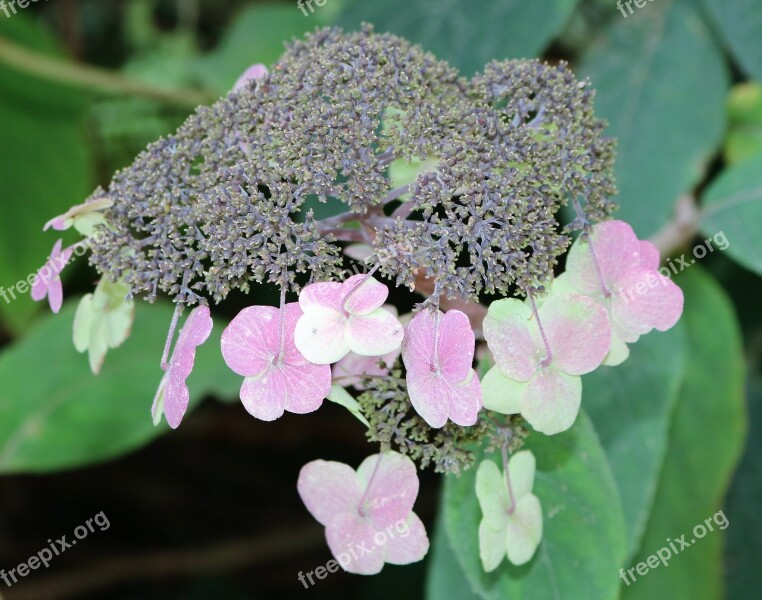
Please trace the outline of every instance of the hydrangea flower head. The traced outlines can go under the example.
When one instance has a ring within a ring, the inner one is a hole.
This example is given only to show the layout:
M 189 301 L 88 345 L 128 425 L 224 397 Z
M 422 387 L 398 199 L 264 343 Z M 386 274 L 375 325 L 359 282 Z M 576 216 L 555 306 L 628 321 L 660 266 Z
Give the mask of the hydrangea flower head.
M 654 329 L 665 331 L 674 326 L 681 316 L 683 307 L 683 293 L 679 287 L 659 272 L 659 253 L 657 248 L 648 241 L 638 240 L 631 226 L 623 221 L 613 220 L 594 225 L 589 236 L 581 236 L 573 245 L 568 254 L 565 273 L 560 276 L 553 285 L 562 291 L 569 291 L 591 297 L 607 309 L 611 324 L 611 350 L 604 363 L 613 366 L 622 363 L 629 355 L 627 344 L 637 341 L 640 336 Z
M 342 282 L 324 282 L 311 284 L 304 288 L 299 298 L 299 304 L 304 313 L 297 323 L 294 333 L 294 340 L 299 351 L 310 361 L 317 364 L 330 364 L 339 361 L 351 351 L 361 356 L 383 356 L 399 348 L 403 337 L 403 328 L 396 316 L 382 307 L 388 295 L 388 288 L 369 275 L 357 274 Z
M 532 558 L 542 538 L 543 525 L 541 502 L 532 492 L 536 467 L 535 457 L 529 450 L 523 450 L 513 455 L 509 460 L 507 472 L 503 473 L 492 460 L 485 460 L 479 464 L 476 477 L 476 493 L 483 516 L 479 526 L 479 546 L 481 562 L 486 572 L 494 571 L 506 556 L 513 565 L 523 565 Z
M 95 375 L 99 373 L 108 350 L 120 346 L 129 336 L 134 319 L 134 302 L 128 298 L 130 289 L 122 282 L 114 283 L 103 277 L 96 287 L 95 292 L 84 296 L 80 302 L 75 316 L 73 338 L 75 348 L 81 353 L 88 351 L 90 368 Z
M 476 423 L 478 413 L 482 406 L 482 395 L 479 379 L 472 367 L 475 348 L 475 337 L 468 318 L 464 313 L 453 309 L 445 313 L 422 310 L 412 320 L 408 326 L 402 352 L 403 361 L 407 370 L 407 384 L 411 402 L 416 411 L 431 427 L 440 428 L 450 419 L 458 425 L 469 426 Z
M 298 321 L 303 314 L 299 303 L 287 303 L 282 310 L 268 306 L 252 306 L 241 311 L 224 331 L 222 337 L 222 353 L 227 364 L 236 373 L 245 377 L 240 396 L 246 410 L 256 418 L 271 422 L 283 415 L 284 411 L 300 414 L 312 412 L 318 409 L 331 389 L 331 371 L 329 365 L 316 365 L 307 360 L 294 344 L 294 331 Z
M 316 460 L 305 465 L 300 472 L 297 489 L 306 507 L 316 520 L 324 526 L 327 543 L 334 557 L 347 572 L 369 575 L 379 573 L 385 563 L 404 565 L 421 560 L 428 551 L 429 543 L 424 526 L 418 516 L 412 511 L 419 487 L 416 467 L 410 458 L 395 452 L 387 452 L 367 457 L 356 471 L 346 464 L 330 461 Z
M 46 263 L 38 272 L 34 280 L 31 290 L 31 296 L 34 301 L 40 301 L 47 296 L 51 310 L 55 313 L 58 313 L 62 307 L 63 299 L 63 286 L 60 278 L 60 274 L 71 258 L 73 251 L 71 247 L 62 250 L 62 240 L 58 240 L 55 244 L 53 248 L 49 259 Z
M 484 321 L 484 334 L 496 364 L 482 380 L 485 408 L 505 414 L 521 414 L 533 428 L 550 436 L 572 427 L 580 406 L 582 385 L 580 376 L 596 369 L 609 351 L 611 331 L 605 309 L 587 297 L 568 294 L 550 294 L 541 304 L 536 315 L 528 304 L 517 299 L 506 299 L 493 302 Z
M 207 306 L 199 306 L 192 311 L 181 330 L 165 375 L 159 386 L 152 409 L 154 423 L 158 423 L 162 410 L 171 429 L 178 428 L 187 409 L 189 401 L 189 391 L 186 381 L 193 369 L 195 361 L 196 348 L 207 340 L 211 333 L 213 326 L 210 310 Z

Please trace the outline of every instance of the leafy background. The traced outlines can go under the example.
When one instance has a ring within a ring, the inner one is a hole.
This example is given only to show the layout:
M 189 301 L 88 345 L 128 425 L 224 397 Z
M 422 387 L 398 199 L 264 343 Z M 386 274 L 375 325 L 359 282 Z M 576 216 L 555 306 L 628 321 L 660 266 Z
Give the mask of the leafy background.
M 536 558 L 523 568 L 504 566 L 492 576 L 480 572 L 475 535 L 479 515 L 473 492 L 473 472 L 445 480 L 424 473 L 418 507 L 432 534 L 432 551 L 425 563 L 406 568 L 389 567 L 372 580 L 338 573 L 305 591 L 296 576 L 330 560 L 319 529 L 302 508 L 293 486 L 301 463 L 319 457 L 358 464 L 368 449 L 353 417 L 330 403 L 310 418 L 288 416 L 271 425 L 251 420 L 235 400 L 238 382 L 225 368 L 214 340 L 204 347 L 192 382 L 194 410 L 181 430 L 153 429 L 147 413 L 159 377 L 158 354 L 171 310 L 165 305 L 139 306 L 135 331 L 125 346 L 112 353 L 100 378 L 93 378 L 69 341 L 76 297 L 92 288 L 93 276 L 82 259 L 66 272 L 69 301 L 57 318 L 24 296 L 0 305 L 0 568 L 9 569 L 101 510 L 113 525 L 9 589 L 0 586 L 4 598 L 337 598 L 466 599 L 752 599 L 762 590 L 762 523 L 758 517 L 762 486 L 762 320 L 758 309 L 762 280 L 762 8 L 756 0 L 654 0 L 624 17 L 613 0 L 486 0 L 477 7 L 469 0 L 330 0 L 305 17 L 294 2 L 183 0 L 58 0 L 29 6 L 8 18 L 0 11 L 0 283 L 6 291 L 38 268 L 55 240 L 40 231 L 42 222 L 82 199 L 152 140 L 173 130 L 195 106 L 223 95 L 249 63 L 274 63 L 288 39 L 327 23 L 352 28 L 365 20 L 423 45 L 470 75 L 492 58 L 531 57 L 568 61 L 597 88 L 597 108 L 619 141 L 617 173 L 621 217 L 668 249 L 667 260 L 685 254 L 691 267 L 675 277 L 687 295 L 684 319 L 671 332 L 644 337 L 621 368 L 599 370 L 584 379 L 584 412 L 568 434 L 529 441 L 538 457 L 537 491 L 544 505 L 546 533 Z M 731 523 L 626 587 L 617 570 L 631 567 L 721 509 Z M 694 261 L 690 249 L 723 232 L 730 246 Z M 237 298 L 217 313 L 215 337 L 235 311 L 253 298 Z M 256 301 L 273 300 L 262 290 Z

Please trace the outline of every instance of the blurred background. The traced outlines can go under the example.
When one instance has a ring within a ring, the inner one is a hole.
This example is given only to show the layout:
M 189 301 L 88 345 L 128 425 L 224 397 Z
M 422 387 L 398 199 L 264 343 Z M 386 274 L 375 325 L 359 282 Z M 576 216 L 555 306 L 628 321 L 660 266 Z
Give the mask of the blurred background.
M 471 75 L 492 59 L 534 56 L 569 61 L 577 74 L 593 79 L 599 112 L 619 139 L 618 174 L 620 217 L 632 223 L 640 237 L 654 237 L 670 259 L 686 253 L 690 267 L 674 277 L 687 293 L 683 332 L 650 341 L 661 348 L 614 379 L 586 377 L 592 419 L 597 427 L 606 417 L 596 414 L 595 393 L 619 393 L 637 408 L 623 417 L 631 431 L 662 431 L 663 455 L 651 478 L 655 502 L 642 536 L 646 556 L 722 507 L 731 525 L 703 541 L 636 589 L 623 589 L 622 598 L 758 598 L 762 583 L 762 524 L 758 516 L 762 493 L 762 234 L 762 8 L 756 0 L 653 0 L 640 8 L 610 0 L 325 0 L 321 3 L 191 0 L 20 0 L 0 4 L 0 479 L 0 568 L 8 570 L 103 510 L 110 523 L 10 588 L 0 582 L 2 598 L 223 599 L 359 598 L 445 599 L 430 582 L 443 567 L 441 553 L 411 567 L 386 566 L 380 577 L 364 578 L 337 572 L 306 591 L 296 577 L 330 560 L 322 529 L 305 510 L 294 488 L 300 466 L 319 457 L 356 465 L 372 451 L 352 415 L 330 402 L 308 418 L 289 414 L 269 425 L 251 418 L 237 401 L 238 378 L 226 370 L 216 344 L 224 322 L 250 303 L 275 303 L 271 289 L 234 297 L 216 312 L 217 329 L 201 353 L 191 381 L 194 409 L 177 432 L 152 426 L 148 408 L 161 375 L 158 364 L 172 308 L 164 304 L 138 306 L 135 332 L 123 347 L 110 353 L 101 376 L 94 378 L 71 344 L 71 325 L 78 298 L 92 289 L 96 276 L 81 258 L 65 271 L 66 305 L 57 317 L 17 287 L 44 262 L 56 237 L 41 232 L 44 222 L 82 200 L 152 141 L 173 131 L 198 106 L 223 96 L 250 63 L 275 63 L 286 41 L 323 25 L 358 26 L 363 20 L 411 39 Z M 416 510 L 433 533 L 442 478 L 425 471 Z M 640 451 L 654 442 L 645 432 L 621 459 L 621 470 L 638 469 Z M 721 232 L 729 243 L 700 257 L 691 250 Z M 605 425 L 598 431 L 608 451 L 618 440 Z M 413 296 L 402 294 L 396 300 L 413 304 Z

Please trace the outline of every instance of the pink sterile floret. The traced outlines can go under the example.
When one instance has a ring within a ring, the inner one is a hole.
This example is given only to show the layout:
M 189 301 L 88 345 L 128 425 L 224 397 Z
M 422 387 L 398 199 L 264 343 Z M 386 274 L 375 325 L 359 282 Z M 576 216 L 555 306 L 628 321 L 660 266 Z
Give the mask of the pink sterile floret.
M 283 314 L 278 308 L 267 306 L 255 306 L 243 309 L 222 334 L 222 353 L 227 364 L 236 373 L 245 377 L 240 393 L 241 400 L 248 412 L 257 418 L 271 422 L 283 415 L 284 411 L 301 414 L 312 412 L 318 409 L 329 392 L 331 385 L 331 371 L 329 365 L 317 365 L 310 362 L 303 356 L 294 344 L 294 330 L 302 312 L 298 303 L 288 303 L 283 309 Z
M 548 435 L 559 433 L 572 426 L 579 410 L 582 390 L 581 375 L 592 371 L 599 366 L 609 350 L 611 333 L 606 312 L 599 304 L 584 296 L 551 293 L 541 304 L 536 315 L 527 303 L 514 298 L 493 302 L 484 321 L 484 336 L 494 357 L 495 365 L 482 379 L 485 408 L 506 414 L 520 413 L 534 429 Z
M 43 299 L 47 296 L 51 309 L 55 314 L 60 311 L 63 301 L 63 289 L 60 274 L 69 261 L 73 252 L 73 248 L 67 248 L 62 251 L 62 240 L 58 240 L 55 244 L 51 252 L 51 256 L 44 266 L 39 270 L 33 281 L 31 292 L 32 300 L 39 301 Z
M 468 317 L 460 311 L 451 310 L 446 313 L 423 310 L 414 317 L 408 326 L 401 355 L 407 371 L 408 392 L 413 406 L 418 413 L 430 426 L 438 428 L 444 426 L 448 419 L 461 426 L 473 425 L 482 406 L 482 395 L 479 379 L 472 367 L 475 348 L 475 338 Z
M 208 339 L 213 327 L 213 323 L 209 308 L 205 306 L 199 306 L 192 311 L 181 330 L 165 375 L 160 384 L 152 411 L 156 419 L 156 413 L 163 405 L 163 411 L 168 424 L 174 429 L 180 425 L 188 406 L 189 400 L 189 391 L 186 381 L 193 369 L 195 361 L 196 349 Z
M 385 563 L 402 565 L 420 561 L 428 553 L 429 542 L 424 526 L 412 509 L 418 493 L 419 483 L 415 466 L 411 459 L 396 452 L 388 452 L 367 457 L 356 471 L 344 463 L 318 460 L 309 463 L 302 468 L 297 485 L 299 493 L 308 510 L 318 522 L 325 526 L 326 540 L 333 555 L 345 571 L 358 574 L 371 575 L 380 572 Z
M 588 296 L 599 302 L 608 310 L 612 329 L 611 352 L 604 364 L 614 365 L 621 363 L 629 354 L 627 343 L 633 343 L 642 335 L 654 329 L 665 331 L 674 326 L 681 316 L 683 307 L 683 294 L 681 289 L 658 271 L 659 263 L 659 250 L 648 241 L 638 240 L 631 226 L 623 221 L 614 220 L 600 223 L 593 227 L 588 239 L 581 237 L 570 249 L 567 260 L 565 273 L 558 278 L 557 283 L 560 289 Z
M 335 282 L 322 282 L 309 285 L 300 293 L 299 304 L 304 313 L 297 323 L 294 333 L 295 347 L 310 361 L 317 364 L 330 364 L 338 361 L 351 351 L 362 356 L 382 356 L 392 352 L 399 347 L 403 337 L 403 326 L 393 314 L 382 307 L 388 295 L 387 287 L 370 276 L 358 274 L 341 283 Z

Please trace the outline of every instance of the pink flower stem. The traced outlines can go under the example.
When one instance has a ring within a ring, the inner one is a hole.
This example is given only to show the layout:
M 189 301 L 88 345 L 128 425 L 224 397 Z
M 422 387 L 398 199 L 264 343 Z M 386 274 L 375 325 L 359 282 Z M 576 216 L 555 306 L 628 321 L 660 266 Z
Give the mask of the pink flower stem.
M 552 362 L 553 356 L 552 351 L 539 315 L 536 303 L 533 295 L 531 292 L 527 292 L 527 296 L 530 302 L 534 316 L 538 325 L 545 348 L 546 352 L 546 355 L 541 362 L 541 367 L 548 367 Z
M 370 478 L 367 485 L 364 493 L 359 502 L 358 507 L 358 511 L 361 516 L 366 516 L 365 511 L 365 504 L 367 501 L 370 491 L 372 485 L 377 475 L 383 455 L 382 453 L 379 453 L 378 458 L 375 465 Z
M 278 364 L 282 364 L 285 354 L 285 309 L 286 291 L 287 287 L 285 283 L 282 283 L 280 292 L 279 315 L 279 351 L 277 360 Z
M 514 513 L 516 507 L 516 503 L 512 487 L 509 471 L 507 447 L 507 444 L 503 444 L 501 451 L 503 464 L 509 496 L 510 504 L 508 510 L 508 514 L 511 515 Z
M 161 362 L 161 369 L 166 372 L 169 367 L 169 355 L 178 322 L 184 309 L 184 305 L 177 303 L 175 307 L 164 349 Z
M 370 279 L 380 266 L 380 264 L 377 264 L 367 273 L 363 280 L 356 285 L 346 296 L 343 301 L 344 308 L 349 299 L 352 295 L 356 293 L 359 288 Z

